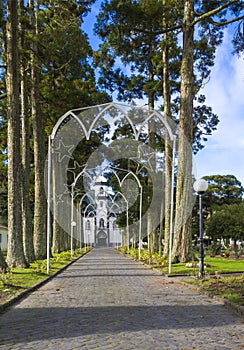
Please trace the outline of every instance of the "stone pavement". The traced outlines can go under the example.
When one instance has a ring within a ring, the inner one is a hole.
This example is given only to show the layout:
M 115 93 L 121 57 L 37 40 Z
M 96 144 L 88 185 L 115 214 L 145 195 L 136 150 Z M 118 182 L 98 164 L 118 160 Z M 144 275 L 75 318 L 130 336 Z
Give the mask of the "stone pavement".
M 88 349 L 135 350 L 200 349 L 227 349 L 240 350 L 244 348 L 244 329 L 242 320 L 227 310 L 218 302 L 208 297 L 191 290 L 174 280 L 161 276 L 139 263 L 127 258 L 110 248 L 96 248 L 78 260 L 63 272 L 13 306 L 0 316 L 0 349 L 8 350 L 43 349 L 61 350 Z

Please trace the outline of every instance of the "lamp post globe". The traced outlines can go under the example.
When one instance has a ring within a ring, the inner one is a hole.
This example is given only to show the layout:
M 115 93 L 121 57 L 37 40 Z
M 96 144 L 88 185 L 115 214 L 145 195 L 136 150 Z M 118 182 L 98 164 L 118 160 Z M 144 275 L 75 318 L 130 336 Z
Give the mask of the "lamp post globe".
M 204 275 L 204 252 L 203 235 L 203 231 L 202 212 L 202 196 L 206 191 L 208 187 L 208 184 L 206 180 L 202 179 L 199 179 L 194 182 L 193 187 L 195 191 L 199 196 L 199 278 L 202 278 Z
M 208 185 L 207 181 L 201 178 L 201 179 L 196 180 L 193 185 L 194 190 L 199 194 L 202 194 L 207 191 Z

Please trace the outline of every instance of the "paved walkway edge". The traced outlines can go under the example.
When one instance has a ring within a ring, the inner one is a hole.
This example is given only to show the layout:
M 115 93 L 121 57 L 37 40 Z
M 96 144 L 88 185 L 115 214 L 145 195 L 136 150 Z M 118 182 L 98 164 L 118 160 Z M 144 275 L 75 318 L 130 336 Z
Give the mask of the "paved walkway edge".
M 143 262 L 132 257 L 126 254 L 116 251 L 120 254 L 122 254 L 126 257 L 133 260 L 138 262 L 151 269 L 161 275 L 169 278 L 172 280 L 176 279 L 178 283 L 180 283 L 188 288 L 196 291 L 200 294 L 203 294 L 208 296 L 209 297 L 214 299 L 223 304 L 224 308 L 225 306 L 229 311 L 233 312 L 239 316 L 243 318 L 244 318 L 244 306 L 239 305 L 229 300 L 219 296 L 213 294 L 209 292 L 205 291 L 201 288 L 193 285 L 189 283 L 185 282 L 180 279 L 177 279 L 177 277 L 171 276 L 169 276 L 163 273 L 156 268 Z M 187 278 L 188 277 L 192 277 L 190 276 L 185 276 Z M 179 277 L 181 278 L 184 277 L 184 276 Z
M 56 272 L 52 275 L 47 277 L 43 280 L 39 282 L 31 287 L 19 293 L 4 303 L 0 305 L 0 314 L 4 312 L 8 308 L 25 297 L 29 294 L 37 289 L 65 270 L 71 265 L 84 256 L 90 252 L 90 250 L 82 255 L 72 261 Z M 190 289 L 196 290 L 199 294 L 203 294 L 208 296 L 216 300 L 221 303 L 229 310 L 235 313 L 240 317 L 244 318 L 244 306 L 239 305 L 227 299 L 217 296 L 202 289 L 198 287 L 177 279 L 177 283 L 180 283 Z M 140 263 L 148 268 L 149 268 L 161 275 L 163 275 L 162 272 L 155 268 L 138 260 L 136 260 L 131 257 L 116 250 L 118 254 L 122 254 L 126 257 Z M 170 277 L 170 279 L 176 279 L 175 277 Z
M 59 270 L 57 271 L 53 274 L 45 278 L 31 287 L 19 293 L 18 293 L 2 304 L 0 304 L 0 313 L 1 315 L 4 311 L 15 303 L 19 301 L 27 296 L 32 292 L 36 290 L 40 287 L 44 285 L 56 276 L 61 273 L 65 270 L 71 265 L 81 258 L 85 255 L 89 253 L 91 251 L 87 251 L 89 252 L 86 252 L 82 255 L 73 260 Z
M 222 297 L 218 296 L 206 291 L 199 287 L 195 286 L 183 281 L 180 281 L 180 283 L 181 283 L 187 287 L 187 288 L 195 290 L 200 294 L 202 294 L 207 295 L 207 296 L 216 300 L 221 303 L 229 310 L 236 313 L 238 315 L 243 318 L 244 318 L 244 306 L 239 305 L 229 300 Z

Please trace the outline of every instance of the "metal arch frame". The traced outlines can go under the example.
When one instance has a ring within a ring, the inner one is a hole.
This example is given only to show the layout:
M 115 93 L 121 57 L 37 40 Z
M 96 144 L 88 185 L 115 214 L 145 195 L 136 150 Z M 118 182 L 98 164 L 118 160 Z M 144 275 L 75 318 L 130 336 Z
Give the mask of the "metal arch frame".
M 116 107 L 118 108 L 115 103 L 111 102 L 113 103 L 109 103 L 102 111 L 101 110 L 94 120 L 91 125 L 88 131 L 88 140 L 90 137 L 90 133 L 91 135 L 92 130 L 96 123 L 102 115 L 112 107 Z M 135 135 L 136 135 L 136 131 L 134 125 L 131 120 L 123 110 L 124 109 L 120 108 L 118 109 L 123 113 L 125 117 L 128 121 L 133 130 L 134 134 Z
M 129 213 L 128 201 L 124 195 L 124 194 L 119 191 L 117 192 L 116 192 L 115 196 L 111 200 L 113 203 L 113 205 L 117 205 L 119 208 L 119 206 L 115 201 L 117 196 L 120 195 L 124 200 L 126 204 L 126 223 L 127 239 L 127 243 L 128 243 L 127 247 L 129 250 L 129 218 L 128 211 Z
M 82 222 L 81 217 L 81 204 L 85 197 L 86 197 L 91 200 L 91 201 L 92 202 L 87 205 L 85 211 L 89 205 L 92 205 L 95 211 L 94 203 L 94 199 L 87 193 L 85 193 L 81 198 L 78 205 L 79 211 L 79 215 L 80 223 L 79 227 L 80 231 L 80 248 L 81 246 L 81 240 L 82 242 L 81 235 L 81 220 Z
M 138 186 L 140 190 L 140 195 L 139 212 L 139 238 L 138 255 L 139 261 L 141 258 L 141 249 L 142 231 L 142 186 L 138 178 L 132 171 L 128 172 L 122 180 L 121 183 L 122 186 L 123 184 L 123 183 L 127 177 L 129 177 L 131 175 L 136 179 Z
M 116 233 L 116 249 L 118 249 L 119 244 L 118 241 L 118 237 Z M 115 216 L 116 214 L 116 212 L 112 211 L 114 210 L 110 208 L 110 212 L 114 214 Z M 115 202 L 112 206 L 113 208 L 113 205 L 117 205 L 119 208 L 119 204 L 118 206 Z M 117 228 L 116 231 L 118 230 Z M 121 233 L 121 228 L 120 231 Z
M 67 117 L 71 115 L 78 123 L 82 128 L 86 136 L 87 134 L 87 133 L 86 129 L 84 125 L 81 121 L 72 111 L 70 111 L 66 112 L 62 117 L 61 116 L 57 122 L 54 127 L 51 135 L 51 139 L 54 140 L 55 137 L 59 128 L 62 123 Z
M 84 213 L 85 212 L 88 210 L 89 206 L 93 206 L 93 210 L 94 214 L 95 212 L 94 204 L 90 203 L 86 206 Z M 88 245 L 89 243 L 89 234 L 88 236 Z M 81 229 L 80 231 L 80 239 L 81 237 Z M 84 227 L 83 225 L 83 229 L 84 231 Z
M 130 107 L 128 104 L 116 103 L 109 103 L 103 104 L 76 109 L 71 110 L 67 112 L 61 117 L 55 125 L 49 138 L 48 143 L 48 172 L 47 201 L 47 269 L 47 274 L 51 273 L 50 272 L 50 244 L 51 222 L 50 209 L 51 211 L 51 175 L 53 143 L 52 141 L 54 140 L 58 130 L 63 121 L 68 117 L 72 116 L 78 123 L 81 127 L 84 133 L 87 140 L 89 140 L 92 129 L 103 113 L 109 110 L 112 106 L 118 108 L 128 121 L 131 126 L 134 133 L 135 140 L 138 140 L 140 133 L 142 129 L 145 125 L 152 117 L 156 115 L 160 120 L 166 128 L 169 134 L 170 139 L 173 143 L 172 150 L 173 155 L 172 160 L 171 199 L 170 222 L 170 236 L 169 259 L 169 274 L 171 271 L 172 241 L 173 231 L 173 227 L 174 185 L 174 173 L 176 146 L 176 135 L 174 135 L 168 122 L 162 116 L 158 111 L 152 109 L 152 112 L 140 127 L 137 133 L 136 129 L 131 119 L 127 115 L 127 113 L 123 110 L 122 106 L 128 108 Z M 86 128 L 82 121 L 77 116 L 74 112 L 79 111 L 95 108 L 96 106 L 106 107 L 101 111 L 100 111 L 88 130 Z M 151 111 L 144 107 L 130 106 L 133 108 L 142 109 L 147 111 Z M 140 247 L 139 249 L 139 257 L 140 255 Z M 141 225 L 141 219 L 140 221 L 140 227 Z
M 61 117 L 59 119 L 55 125 L 52 132 L 51 137 L 52 141 L 55 137 L 58 129 L 62 123 L 67 117 L 72 116 L 78 123 L 81 127 L 84 132 L 86 139 L 89 140 L 92 130 L 96 123 L 102 115 L 112 107 L 118 108 L 125 117 L 131 126 L 136 140 L 138 140 L 140 133 L 142 129 L 146 124 L 153 116 L 157 116 L 166 128 L 170 137 L 170 140 L 173 141 L 175 136 L 172 131 L 170 126 L 166 119 L 156 110 L 149 110 L 142 106 L 134 106 L 135 109 L 141 109 L 151 113 L 145 120 L 142 124 L 137 132 L 133 122 L 131 119 L 123 109 L 122 106 L 129 108 L 129 105 L 121 103 L 116 103 L 112 102 L 110 103 L 102 104 L 98 105 L 75 109 L 71 110 L 67 112 Z M 82 121 L 77 116 L 74 112 L 79 111 L 91 109 L 100 106 L 106 107 L 101 110 L 93 121 L 88 131 Z
M 82 174 L 86 174 L 90 180 L 92 180 L 91 176 L 83 169 L 77 176 L 74 181 L 71 185 L 71 257 L 73 254 L 73 245 L 74 227 L 74 201 L 75 197 L 80 193 L 75 194 L 74 189 L 78 180 L 81 176 Z
M 93 207 L 93 212 L 95 212 L 95 208 L 93 203 L 89 203 L 86 207 L 84 211 L 84 215 L 86 215 L 86 213 L 89 208 L 89 207 Z M 89 217 L 89 214 L 88 215 Z
M 142 231 L 142 221 L 141 223 L 142 215 L 142 186 L 137 176 L 131 171 L 114 167 L 112 167 L 107 166 L 104 170 L 107 168 L 112 170 L 116 177 L 121 188 L 126 178 L 130 176 L 131 175 L 135 178 L 137 183 L 140 190 L 140 196 L 139 213 L 139 240 L 138 255 L 139 261 L 141 258 L 141 249 Z M 126 172 L 128 173 L 120 180 L 117 174 L 113 169 L 122 170 Z
M 164 125 L 165 126 L 170 137 L 170 139 L 173 143 L 175 135 L 172 132 L 171 128 L 167 122 L 161 115 L 160 113 L 155 110 L 152 110 L 152 112 L 145 120 L 140 127 L 136 136 L 137 141 L 138 140 L 140 133 L 142 129 L 150 119 L 151 119 L 155 116 L 157 116 Z

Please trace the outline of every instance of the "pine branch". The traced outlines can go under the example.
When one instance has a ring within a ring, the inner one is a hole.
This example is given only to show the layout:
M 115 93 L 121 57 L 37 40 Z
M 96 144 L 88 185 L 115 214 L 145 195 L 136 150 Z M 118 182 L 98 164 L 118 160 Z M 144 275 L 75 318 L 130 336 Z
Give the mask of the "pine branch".
M 7 97 L 7 93 L 4 93 L 0 95 L 0 100 Z
M 227 3 L 222 5 L 215 9 L 205 13 L 201 15 L 196 19 L 193 21 L 191 25 L 193 26 L 197 23 L 216 14 L 224 9 L 229 7 L 231 5 L 237 2 L 239 0 L 231 0 L 231 1 Z M 239 20 L 243 18 L 243 15 L 242 17 L 236 18 L 235 19 L 223 22 L 214 22 L 213 20 L 213 24 L 217 25 L 222 26 L 226 24 L 232 23 Z
M 244 20 L 244 16 L 240 16 L 242 17 L 238 17 L 227 21 L 221 22 L 217 22 L 213 21 L 210 17 L 209 20 L 209 22 L 214 25 L 219 27 L 230 24 L 231 23 L 236 22 L 242 20 Z

